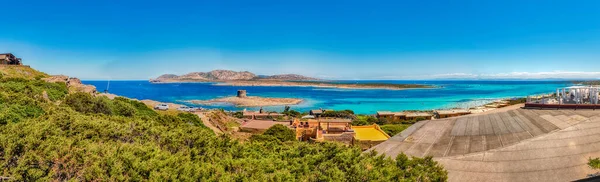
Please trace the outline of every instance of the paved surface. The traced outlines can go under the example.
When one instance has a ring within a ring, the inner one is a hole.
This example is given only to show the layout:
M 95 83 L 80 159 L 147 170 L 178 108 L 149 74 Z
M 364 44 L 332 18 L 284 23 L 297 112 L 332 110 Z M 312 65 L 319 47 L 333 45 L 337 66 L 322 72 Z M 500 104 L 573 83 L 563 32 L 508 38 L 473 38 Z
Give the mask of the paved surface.
M 589 157 L 600 157 L 600 111 L 586 110 L 532 110 L 519 108 L 499 112 L 428 121 L 414 128 L 410 131 L 393 137 L 372 149 L 390 156 L 394 156 L 402 152 L 408 155 L 421 157 L 430 155 L 435 157 L 449 172 L 449 181 L 569 181 L 584 178 L 589 174 L 596 172 L 588 168 L 586 163 Z

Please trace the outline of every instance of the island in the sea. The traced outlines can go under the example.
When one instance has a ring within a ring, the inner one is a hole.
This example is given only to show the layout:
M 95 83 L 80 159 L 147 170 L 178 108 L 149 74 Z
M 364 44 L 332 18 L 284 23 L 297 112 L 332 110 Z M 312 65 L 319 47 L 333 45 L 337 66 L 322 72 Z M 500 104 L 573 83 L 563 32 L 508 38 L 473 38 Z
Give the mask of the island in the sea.
M 314 78 L 296 74 L 286 74 L 266 76 L 256 74 L 246 71 L 241 71 L 239 72 L 227 70 L 215 70 L 208 72 L 194 72 L 183 75 L 166 74 L 162 75 L 155 79 L 151 79 L 150 82 L 155 83 L 170 83 L 193 82 L 214 82 L 218 85 L 239 86 L 300 86 L 323 87 L 346 89 L 385 89 L 396 90 L 420 88 L 433 88 L 429 85 L 413 84 L 378 83 L 358 83 L 338 82 Z
M 219 104 L 223 103 L 232 104 L 239 107 L 253 107 L 272 106 L 291 105 L 295 105 L 301 103 L 303 99 L 289 98 L 271 98 L 251 96 L 246 96 L 246 90 L 239 90 L 237 96 L 233 96 L 229 97 L 219 98 L 208 100 L 189 100 L 185 102 L 196 104 L 209 105 L 215 104 Z

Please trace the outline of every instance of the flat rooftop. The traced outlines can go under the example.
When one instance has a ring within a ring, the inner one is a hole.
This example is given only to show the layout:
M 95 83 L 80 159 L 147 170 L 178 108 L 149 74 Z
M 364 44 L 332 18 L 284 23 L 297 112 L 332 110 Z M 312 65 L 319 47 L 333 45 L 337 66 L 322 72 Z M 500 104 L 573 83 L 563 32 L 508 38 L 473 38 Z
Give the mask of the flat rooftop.
M 352 128 L 356 134 L 355 138 L 359 140 L 379 141 L 383 141 L 389 139 L 390 137 L 384 132 L 375 128 L 377 126 L 352 126 Z
M 600 157 L 600 110 L 542 110 L 514 108 L 502 109 L 492 112 L 442 119 L 420 121 L 399 134 L 380 144 L 370 149 L 389 156 L 395 156 L 402 152 L 408 155 L 417 157 L 432 156 L 449 171 L 449 181 L 571 181 L 584 178 L 589 174 L 598 172 L 587 167 L 587 160 L 591 157 Z

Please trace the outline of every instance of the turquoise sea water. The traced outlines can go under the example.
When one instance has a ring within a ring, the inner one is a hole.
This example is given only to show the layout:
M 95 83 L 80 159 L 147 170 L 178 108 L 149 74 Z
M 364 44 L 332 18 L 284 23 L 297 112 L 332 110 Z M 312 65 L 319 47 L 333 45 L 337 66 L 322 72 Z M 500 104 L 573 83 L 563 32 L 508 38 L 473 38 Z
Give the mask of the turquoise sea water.
M 254 86 L 250 87 L 238 86 L 220 86 L 209 83 L 183 83 L 153 84 L 146 81 L 111 81 L 109 89 L 111 93 L 131 98 L 147 99 L 191 105 L 184 100 L 205 100 L 236 95 L 237 90 L 242 89 L 247 90 L 249 96 L 299 98 L 304 99 L 303 103 L 291 107 L 295 110 L 304 111 L 321 108 L 338 110 L 349 109 L 361 114 L 371 114 L 381 110 L 395 111 L 408 110 L 424 110 L 460 107 L 465 108 L 480 105 L 491 102 L 497 99 L 506 98 L 523 97 L 529 95 L 555 92 L 556 88 L 569 86 L 571 82 L 561 81 L 424 81 L 387 81 L 338 81 L 345 82 L 423 84 L 432 85 L 437 88 L 430 89 L 386 90 L 364 89 L 345 89 L 310 87 L 288 87 Z M 108 81 L 82 81 L 86 84 L 91 84 L 97 87 L 99 91 L 106 89 Z M 223 104 L 225 105 L 206 106 L 194 105 L 207 108 L 223 108 L 227 110 L 240 110 L 244 108 Z M 283 106 L 263 107 L 268 110 L 281 111 Z M 257 110 L 260 108 L 246 108 L 250 110 Z

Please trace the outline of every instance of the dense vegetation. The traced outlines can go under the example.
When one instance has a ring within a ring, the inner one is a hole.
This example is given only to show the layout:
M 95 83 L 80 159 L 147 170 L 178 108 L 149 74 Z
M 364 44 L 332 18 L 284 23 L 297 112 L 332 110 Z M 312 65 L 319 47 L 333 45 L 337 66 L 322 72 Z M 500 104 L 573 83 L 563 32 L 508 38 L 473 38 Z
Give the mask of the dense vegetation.
M 87 181 L 142 181 L 146 180 L 163 181 L 405 181 L 445 181 L 447 172 L 429 157 L 412 159 L 402 154 L 393 160 L 374 153 L 363 153 L 359 148 L 351 148 L 335 143 L 322 143 L 312 144 L 288 139 L 290 135 L 289 129 L 277 125 L 260 136 L 270 137 L 272 140 L 253 140 L 242 142 L 232 139 L 228 136 L 217 136 L 210 130 L 203 126 L 199 117 L 193 114 L 157 113 L 140 102 L 121 98 L 109 99 L 105 97 L 97 97 L 82 93 L 68 94 L 66 86 L 61 83 L 47 83 L 38 80 L 8 79 L 0 79 L 0 170 L 0 175 L 5 179 L 20 181 L 62 181 L 66 180 Z
M 289 106 L 285 106 L 285 108 L 283 112 L 281 113 L 283 114 L 290 117 L 294 118 L 301 117 L 303 114 L 297 111 L 293 110 L 291 110 Z
M 393 136 L 401 132 L 410 126 L 412 125 L 410 124 L 388 124 L 386 125 L 382 125 L 380 126 L 382 130 L 386 132 L 389 136 Z
M 353 120 L 352 125 L 357 126 L 369 125 L 376 124 L 380 126 L 382 130 L 386 132 L 388 135 L 393 136 L 401 132 L 413 124 L 419 121 L 425 120 L 427 118 L 419 117 L 413 120 L 400 120 L 402 121 L 389 120 L 381 118 L 379 119 L 373 116 L 365 115 L 359 115 Z
M 367 115 L 357 115 L 354 120 L 353 119 L 352 125 L 359 126 L 376 124 L 379 125 L 392 125 L 401 124 L 408 125 L 416 123 L 416 122 L 426 120 L 426 118 L 422 117 L 418 117 L 414 119 L 406 120 L 391 120 L 383 118 L 377 118 L 373 116 Z
M 38 71 L 27 66 L 0 66 L 0 77 L 3 77 L 8 78 L 6 77 L 18 78 L 39 79 L 44 78 L 49 76 L 45 73 Z
M 321 114 L 321 117 L 328 117 L 343 118 L 354 119 L 355 117 L 354 112 L 351 110 L 341 110 L 337 111 L 326 111 Z

